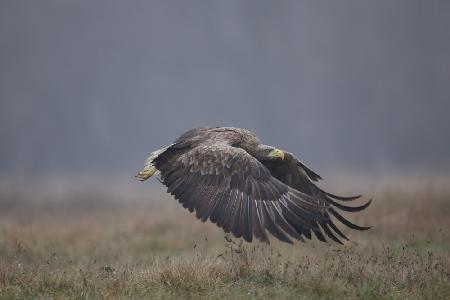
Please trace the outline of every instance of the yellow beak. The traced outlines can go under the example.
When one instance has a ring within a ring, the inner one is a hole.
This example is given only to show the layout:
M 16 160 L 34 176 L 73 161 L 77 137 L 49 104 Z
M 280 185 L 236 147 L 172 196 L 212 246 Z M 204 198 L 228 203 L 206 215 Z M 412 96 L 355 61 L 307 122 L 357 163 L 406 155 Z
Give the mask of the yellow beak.
M 284 160 L 284 152 L 278 149 L 276 149 L 272 150 L 269 154 L 269 156 L 277 158 L 281 158 L 281 160 Z

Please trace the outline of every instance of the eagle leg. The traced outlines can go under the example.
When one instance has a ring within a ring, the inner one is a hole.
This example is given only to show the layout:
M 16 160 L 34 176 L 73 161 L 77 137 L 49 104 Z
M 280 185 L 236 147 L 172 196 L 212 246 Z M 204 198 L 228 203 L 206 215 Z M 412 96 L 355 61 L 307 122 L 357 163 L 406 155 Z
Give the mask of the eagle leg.
M 142 171 L 138 172 L 138 174 L 134 176 L 137 178 L 141 181 L 145 181 L 146 180 L 155 174 L 156 171 L 158 171 L 156 167 L 155 166 L 151 166 L 151 167 L 147 169 L 143 169 Z

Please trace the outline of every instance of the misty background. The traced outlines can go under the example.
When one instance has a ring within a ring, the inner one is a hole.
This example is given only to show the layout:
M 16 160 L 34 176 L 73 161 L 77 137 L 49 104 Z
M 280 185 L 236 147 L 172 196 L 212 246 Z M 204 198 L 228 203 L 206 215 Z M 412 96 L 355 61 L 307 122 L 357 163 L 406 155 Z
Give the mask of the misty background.
M 450 2 L 413 0 L 391 1 L 134 1 L 29 1 L 1 0 L 0 5 L 0 172 L 3 176 L 22 176 L 37 179 L 43 174 L 105 172 L 125 175 L 128 179 L 140 169 L 148 153 L 170 143 L 184 131 L 197 126 L 228 126 L 245 127 L 255 132 L 263 142 L 293 152 L 320 173 L 350 170 L 356 174 L 407 172 L 414 173 L 423 170 L 450 171 Z

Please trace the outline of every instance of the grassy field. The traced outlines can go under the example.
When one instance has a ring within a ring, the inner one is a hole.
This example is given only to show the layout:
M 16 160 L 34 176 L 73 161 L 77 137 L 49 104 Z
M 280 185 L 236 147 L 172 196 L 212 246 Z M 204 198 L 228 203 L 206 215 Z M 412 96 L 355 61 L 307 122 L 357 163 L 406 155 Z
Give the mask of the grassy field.
M 273 240 L 270 245 L 255 243 L 250 244 L 226 236 L 214 224 L 202 223 L 167 196 L 149 185 L 137 188 L 147 194 L 128 194 L 118 187 L 113 192 L 66 190 L 24 191 L 19 188 L 2 188 L 0 202 L 0 298 L 200 298 L 254 298 L 355 299 L 450 299 L 450 189 L 414 185 L 414 189 L 379 187 L 371 194 L 375 200 L 368 210 L 350 218 L 359 224 L 375 226 L 369 232 L 346 232 L 352 241 L 343 246 L 312 241 L 289 246 Z

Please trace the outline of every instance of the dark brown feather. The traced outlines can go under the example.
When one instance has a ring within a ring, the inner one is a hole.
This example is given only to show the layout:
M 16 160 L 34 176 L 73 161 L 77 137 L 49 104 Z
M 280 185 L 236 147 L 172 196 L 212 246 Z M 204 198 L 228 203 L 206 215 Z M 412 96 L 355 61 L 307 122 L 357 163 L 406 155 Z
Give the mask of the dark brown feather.
M 161 181 L 167 186 L 168 190 L 185 208 L 195 212 L 196 216 L 203 221 L 210 220 L 226 232 L 231 232 L 237 237 L 242 237 L 249 242 L 253 240 L 253 236 L 264 242 L 269 242 L 266 230 L 281 241 L 292 243 L 290 237 L 302 241 L 304 236 L 311 239 L 311 230 L 319 240 L 325 241 L 325 235 L 337 242 L 341 242 L 334 234 L 347 239 L 332 222 L 328 212 L 343 224 L 353 229 L 364 230 L 368 228 L 356 225 L 347 220 L 336 212 L 333 207 L 349 211 L 359 211 L 366 208 L 370 203 L 354 207 L 345 206 L 333 200 L 344 201 L 353 200 L 357 197 L 341 197 L 322 191 L 313 182 L 322 178 L 291 154 L 285 151 L 285 160 L 259 160 L 241 147 L 257 147 L 260 141 L 251 133 L 243 129 L 229 128 L 201 128 L 188 131 L 154 159 L 153 163 L 161 173 Z

